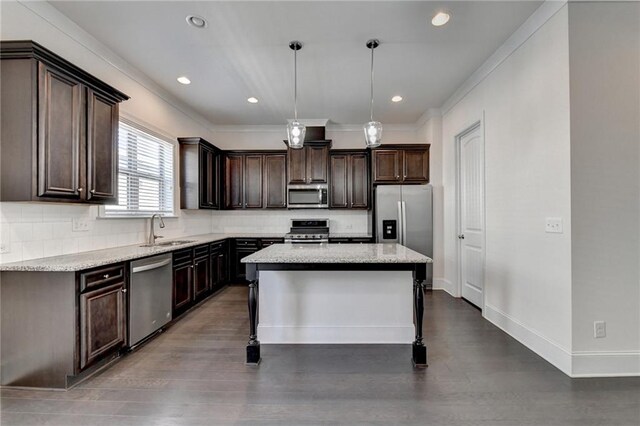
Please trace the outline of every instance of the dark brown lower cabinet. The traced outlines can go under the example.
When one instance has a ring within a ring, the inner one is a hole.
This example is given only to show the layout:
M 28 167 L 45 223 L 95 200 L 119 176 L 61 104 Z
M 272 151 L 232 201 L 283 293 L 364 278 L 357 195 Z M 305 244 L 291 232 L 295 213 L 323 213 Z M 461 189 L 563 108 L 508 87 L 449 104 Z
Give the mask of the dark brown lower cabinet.
M 210 265 L 211 263 L 210 286 L 210 291 L 215 292 L 224 286 L 228 281 L 228 245 L 226 241 L 221 243 L 215 243 L 211 244 Z
M 202 299 L 208 293 L 210 286 L 210 261 L 208 253 L 206 257 L 196 258 L 194 261 L 194 266 L 193 270 L 194 274 L 194 301 L 198 301 Z
M 222 241 L 177 251 L 173 253 L 173 317 L 176 318 L 197 303 L 227 283 L 227 241 Z
M 188 263 L 180 263 L 176 264 L 176 254 L 174 254 L 173 279 L 173 316 L 174 318 L 179 315 L 191 306 L 193 295 L 192 297 L 193 277 L 193 265 L 191 259 L 189 259 Z
M 88 291 L 80 295 L 80 369 L 84 369 L 107 354 L 118 350 L 124 346 L 125 342 L 126 319 L 125 300 L 125 280 L 120 281 L 94 290 Z
M 260 244 L 259 239 L 235 239 L 234 242 L 232 251 L 233 257 L 233 263 L 232 282 L 235 284 L 239 284 L 246 283 L 246 266 L 240 261 L 245 257 L 259 250 Z

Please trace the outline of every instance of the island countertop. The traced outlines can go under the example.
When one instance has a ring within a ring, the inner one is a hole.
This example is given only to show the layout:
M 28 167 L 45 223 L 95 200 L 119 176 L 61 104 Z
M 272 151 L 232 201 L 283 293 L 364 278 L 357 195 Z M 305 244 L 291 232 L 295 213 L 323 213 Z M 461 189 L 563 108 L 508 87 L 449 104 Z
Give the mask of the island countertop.
M 279 244 L 273 245 L 243 258 L 241 262 L 251 264 L 280 264 L 313 263 L 318 264 L 322 263 L 331 264 L 347 263 L 358 264 L 368 263 L 375 264 L 401 264 L 432 263 L 432 259 L 397 243 L 373 244 L 337 244 L 323 243 L 321 244 Z

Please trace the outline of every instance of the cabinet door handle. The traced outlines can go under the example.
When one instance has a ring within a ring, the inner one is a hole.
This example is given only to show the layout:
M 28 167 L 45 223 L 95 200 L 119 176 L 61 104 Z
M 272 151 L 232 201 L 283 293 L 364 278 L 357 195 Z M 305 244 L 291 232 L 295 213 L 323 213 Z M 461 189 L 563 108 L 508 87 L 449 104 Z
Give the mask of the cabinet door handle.
M 109 274 L 104 274 L 103 277 L 104 279 L 108 279 L 109 278 Z
M 91 189 L 90 192 L 91 194 L 95 194 L 96 190 L 95 189 Z
M 82 187 L 78 187 L 77 190 L 77 192 L 82 192 L 83 190 L 83 188 Z
M 122 289 L 121 290 L 122 293 L 127 293 L 127 289 L 124 288 Z

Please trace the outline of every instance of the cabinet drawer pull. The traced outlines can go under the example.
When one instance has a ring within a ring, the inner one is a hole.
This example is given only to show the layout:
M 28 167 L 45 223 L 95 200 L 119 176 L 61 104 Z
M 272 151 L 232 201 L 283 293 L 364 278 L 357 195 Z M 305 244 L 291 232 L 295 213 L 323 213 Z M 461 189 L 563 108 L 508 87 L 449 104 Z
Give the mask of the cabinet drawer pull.
M 104 279 L 108 279 L 109 278 L 109 274 L 104 274 L 103 277 Z

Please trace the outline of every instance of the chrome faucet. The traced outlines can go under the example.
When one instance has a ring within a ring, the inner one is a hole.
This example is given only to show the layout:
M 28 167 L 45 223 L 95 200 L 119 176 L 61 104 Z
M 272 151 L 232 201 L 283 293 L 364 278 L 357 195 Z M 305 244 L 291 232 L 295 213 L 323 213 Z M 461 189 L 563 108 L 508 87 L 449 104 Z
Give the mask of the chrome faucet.
M 147 244 L 151 246 L 155 245 L 156 239 L 158 238 L 162 238 L 164 237 L 160 236 L 155 235 L 154 225 L 155 221 L 155 218 L 158 217 L 159 219 L 160 224 L 160 228 L 165 228 L 165 225 L 162 216 L 159 214 L 153 214 L 150 219 L 150 228 L 149 233 L 148 240 Z

